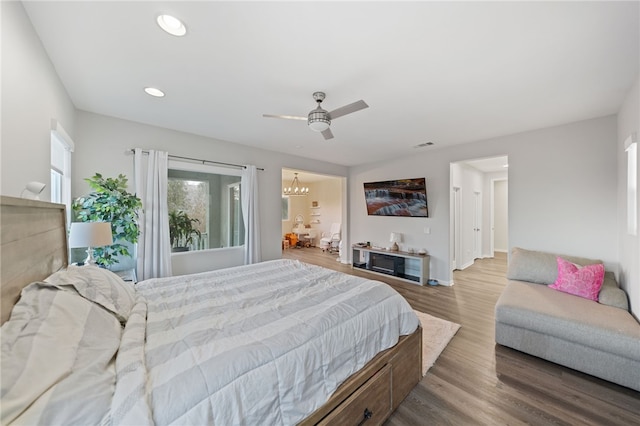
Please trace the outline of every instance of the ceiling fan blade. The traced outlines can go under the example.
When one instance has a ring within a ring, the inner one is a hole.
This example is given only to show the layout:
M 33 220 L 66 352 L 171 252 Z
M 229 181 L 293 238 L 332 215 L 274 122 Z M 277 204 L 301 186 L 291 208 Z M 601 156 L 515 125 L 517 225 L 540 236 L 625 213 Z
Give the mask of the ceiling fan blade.
M 327 128 L 327 129 L 321 132 L 321 133 L 326 141 L 333 138 L 334 137 L 332 133 L 330 128 Z
M 277 115 L 267 114 L 263 114 L 263 117 L 270 118 L 288 119 L 297 120 L 307 120 L 307 117 L 296 116 L 288 115 Z
M 339 108 L 329 112 L 330 119 L 332 120 L 351 113 L 367 108 L 369 106 L 362 100 L 360 100 L 345 106 Z

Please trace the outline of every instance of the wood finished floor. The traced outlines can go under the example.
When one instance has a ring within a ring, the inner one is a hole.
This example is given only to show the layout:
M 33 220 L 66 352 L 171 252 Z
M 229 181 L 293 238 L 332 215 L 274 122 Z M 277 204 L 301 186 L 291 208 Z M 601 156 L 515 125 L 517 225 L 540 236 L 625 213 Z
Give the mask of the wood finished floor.
M 355 275 L 378 279 L 390 285 L 406 298 L 414 309 L 461 324 L 461 328 L 426 375 L 386 422 L 386 426 L 413 425 L 640 425 L 640 393 L 496 344 L 494 338 L 494 306 L 506 282 L 506 256 L 498 254 L 496 258 L 479 260 L 471 267 L 454 273 L 455 286 L 420 286 L 356 270 L 335 260 L 337 256 L 316 248 L 283 250 L 283 257 L 295 259 Z

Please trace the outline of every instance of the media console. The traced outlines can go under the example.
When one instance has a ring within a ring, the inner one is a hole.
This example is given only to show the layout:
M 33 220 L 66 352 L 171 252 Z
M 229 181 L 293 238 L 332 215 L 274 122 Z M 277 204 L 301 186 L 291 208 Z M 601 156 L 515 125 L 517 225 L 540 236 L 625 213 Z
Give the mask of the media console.
M 375 273 L 393 276 L 402 280 L 422 285 L 426 285 L 429 278 L 429 263 L 430 259 L 429 255 L 422 255 L 399 251 L 391 251 L 359 246 L 355 244 L 352 248 L 352 267 L 369 271 Z

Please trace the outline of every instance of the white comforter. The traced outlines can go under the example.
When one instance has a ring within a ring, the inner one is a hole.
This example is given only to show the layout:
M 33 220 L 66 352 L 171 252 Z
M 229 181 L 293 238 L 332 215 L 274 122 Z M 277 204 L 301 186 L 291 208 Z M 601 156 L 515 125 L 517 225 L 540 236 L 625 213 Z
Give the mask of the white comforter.
M 116 362 L 117 381 L 110 415 L 112 424 L 292 425 L 302 420 L 325 402 L 341 383 L 365 364 L 379 352 L 396 344 L 400 335 L 411 334 L 420 323 L 405 299 L 385 284 L 294 261 L 280 260 L 196 275 L 148 280 L 137 284 L 138 300 L 125 327 Z

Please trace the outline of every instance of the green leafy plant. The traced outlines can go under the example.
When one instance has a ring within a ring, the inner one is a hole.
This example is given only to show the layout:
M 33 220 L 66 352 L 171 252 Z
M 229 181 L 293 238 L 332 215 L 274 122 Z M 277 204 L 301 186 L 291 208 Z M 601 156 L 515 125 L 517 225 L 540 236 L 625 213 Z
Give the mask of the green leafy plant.
M 97 264 L 108 267 L 118 262 L 118 256 L 124 256 L 133 257 L 126 245 L 119 243 L 123 241 L 133 244 L 137 243 L 140 232 L 138 224 L 139 211 L 142 206 L 141 199 L 127 191 L 127 178 L 120 173 L 117 178 L 104 178 L 100 173 L 96 173 L 93 177 L 84 179 L 94 191 L 87 195 L 74 200 L 72 204 L 75 220 L 81 222 L 91 222 L 102 221 L 111 223 L 114 244 L 106 247 L 96 247 L 94 251 Z
M 194 223 L 199 223 L 199 220 L 195 218 L 190 218 L 187 213 L 182 210 L 177 210 L 169 213 L 169 224 L 170 240 L 171 246 L 175 249 L 181 247 L 188 247 L 193 241 L 195 236 L 200 237 L 201 233 L 198 229 L 194 227 Z

